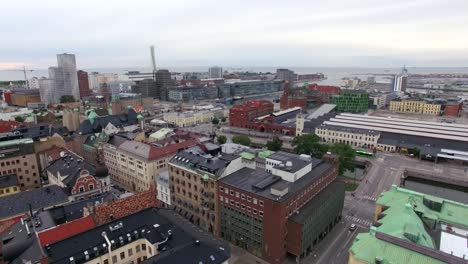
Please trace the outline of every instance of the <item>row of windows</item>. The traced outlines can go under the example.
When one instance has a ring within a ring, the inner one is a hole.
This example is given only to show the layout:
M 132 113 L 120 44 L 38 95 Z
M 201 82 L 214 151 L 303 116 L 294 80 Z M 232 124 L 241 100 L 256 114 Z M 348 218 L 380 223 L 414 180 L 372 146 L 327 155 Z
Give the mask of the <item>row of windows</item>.
M 10 193 L 10 188 L 6 188 L 4 189 L 0 189 L 0 194 L 9 193 Z M 15 185 L 13 188 L 12 186 L 12 190 L 13 192 L 18 191 L 18 189 Z
M 242 200 L 246 200 L 250 203 L 251 202 L 256 205 L 257 203 L 261 206 L 264 206 L 264 201 L 262 200 L 257 200 L 257 198 L 254 198 L 250 196 L 237 192 L 239 191 L 230 190 L 221 186 L 219 188 L 220 193 L 230 194 L 232 196 L 237 198 L 241 198 Z
M 117 255 L 113 255 L 112 258 L 112 263 L 118 263 L 119 261 L 119 259 L 118 259 L 120 256 L 120 264 L 126 257 L 126 252 L 124 251 Z M 146 251 L 147 248 L 145 243 L 140 245 L 136 245 L 135 250 L 136 253 L 139 253 L 141 251 Z M 129 257 L 133 256 L 133 248 L 129 248 L 127 252 L 128 256 Z M 109 264 L 109 260 L 108 259 L 104 259 L 103 262 L 103 264 Z M 152 255 L 152 251 L 151 247 L 148 247 L 148 253 Z M 139 258 L 139 263 L 141 260 L 145 260 L 148 258 L 145 256 L 144 255 L 142 259 Z
M 257 215 L 257 209 L 253 208 L 249 207 L 251 206 L 246 206 L 245 204 L 241 204 L 238 202 L 233 201 L 235 200 L 230 200 L 226 197 L 220 196 L 220 198 L 221 202 L 225 202 L 227 204 L 231 204 L 229 205 L 234 206 L 243 210 L 245 210 L 249 213 L 254 213 L 252 214 Z M 263 217 L 264 213 L 263 211 L 258 211 L 258 215 L 261 217 Z
M 320 135 L 325 135 L 342 137 L 347 138 L 363 140 L 367 141 L 370 140 L 374 140 L 378 137 L 376 136 L 365 136 L 364 139 L 362 135 L 358 135 L 360 136 L 350 133 L 341 133 L 335 132 L 328 130 L 317 129 L 317 134 Z

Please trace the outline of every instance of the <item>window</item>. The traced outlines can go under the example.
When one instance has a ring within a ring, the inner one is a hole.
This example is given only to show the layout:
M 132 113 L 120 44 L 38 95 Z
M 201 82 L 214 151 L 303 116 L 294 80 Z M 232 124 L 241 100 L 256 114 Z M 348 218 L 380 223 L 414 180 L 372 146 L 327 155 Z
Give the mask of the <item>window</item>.
M 140 252 L 140 245 L 137 245 L 136 247 L 136 251 L 137 253 Z
M 80 193 L 84 192 L 84 190 L 83 186 L 81 186 L 80 185 L 79 190 Z
M 247 212 L 251 213 L 249 212 L 251 212 L 251 207 L 247 207 Z
M 128 256 L 132 256 L 133 254 L 133 248 L 129 248 L 131 249 L 128 249 Z
M 234 191 L 232 189 L 230 192 L 231 197 L 232 196 L 234 196 Z
M 260 200 L 259 203 L 260 206 L 264 206 L 264 204 L 263 200 Z
M 112 256 L 112 263 L 117 263 L 117 256 L 113 255 L 115 256 Z
M 257 215 L 257 210 L 255 209 L 253 209 L 253 214 L 256 215 Z
M 240 196 L 239 191 L 238 193 L 237 191 L 235 196 L 238 198 L 239 198 L 239 194 Z
M 239 207 L 239 203 L 237 201 L 236 203 L 236 207 Z
M 146 251 L 146 244 L 143 244 L 141 245 L 142 251 Z
M 224 188 L 226 189 L 224 190 L 227 195 L 229 193 L 229 189 L 228 188 Z
M 253 198 L 253 203 L 256 204 L 257 204 L 257 199 L 255 198 Z
M 220 186 L 220 192 L 223 192 L 224 190 L 224 188 Z
M 120 254 L 120 258 L 122 261 L 125 257 L 125 252 L 121 252 Z
M 230 205 L 234 205 L 234 201 L 232 200 L 230 200 Z
M 251 202 L 251 197 L 249 196 L 247 196 L 247 201 L 250 202 Z
M 243 194 L 241 194 L 241 199 L 244 200 L 245 200 L 246 196 Z
M 264 215 L 263 211 L 259 211 L 260 218 L 261 217 L 263 217 L 263 213 Z
M 94 184 L 90 183 L 92 184 L 89 184 L 88 188 L 90 189 L 88 190 L 94 190 Z
M 109 261 L 106 259 L 104 259 L 103 264 L 109 264 Z

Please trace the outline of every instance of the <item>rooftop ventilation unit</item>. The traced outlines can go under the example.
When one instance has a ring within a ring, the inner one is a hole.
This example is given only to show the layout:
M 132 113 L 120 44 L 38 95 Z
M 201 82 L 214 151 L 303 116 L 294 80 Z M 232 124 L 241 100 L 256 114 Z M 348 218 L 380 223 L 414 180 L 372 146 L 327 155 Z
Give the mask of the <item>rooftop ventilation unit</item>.
M 110 225 L 109 228 L 110 231 L 113 231 L 123 228 L 123 224 L 124 223 L 120 222 L 114 225 Z

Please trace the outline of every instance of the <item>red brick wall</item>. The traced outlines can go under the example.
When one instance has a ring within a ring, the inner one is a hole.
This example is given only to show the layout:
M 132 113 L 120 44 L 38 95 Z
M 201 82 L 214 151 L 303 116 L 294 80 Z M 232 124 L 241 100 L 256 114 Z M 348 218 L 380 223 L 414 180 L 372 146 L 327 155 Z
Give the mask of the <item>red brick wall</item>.
M 160 203 L 157 199 L 155 187 L 152 187 L 149 191 L 136 194 L 132 196 L 108 203 L 99 205 L 95 208 L 95 212 L 93 216 L 96 224 L 99 225 L 124 217 L 143 210 L 147 208 L 156 207 L 160 207 Z
M 445 115 L 450 116 L 455 116 L 455 117 L 459 116 L 459 114 L 462 108 L 460 103 L 456 105 L 446 105 L 445 110 Z

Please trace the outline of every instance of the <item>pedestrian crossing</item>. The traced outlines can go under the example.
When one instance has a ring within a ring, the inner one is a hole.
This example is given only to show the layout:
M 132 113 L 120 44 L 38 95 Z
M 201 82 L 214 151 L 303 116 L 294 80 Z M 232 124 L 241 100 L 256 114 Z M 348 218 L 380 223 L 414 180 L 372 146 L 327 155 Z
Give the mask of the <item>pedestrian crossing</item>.
M 367 200 L 369 200 L 374 202 L 379 198 L 377 196 L 373 197 L 375 196 L 370 196 L 366 195 L 361 197 Z
M 362 225 L 366 227 L 368 227 L 372 225 L 372 222 L 367 220 L 366 220 L 356 217 L 348 215 L 347 216 L 346 214 L 345 219 L 353 223 Z

